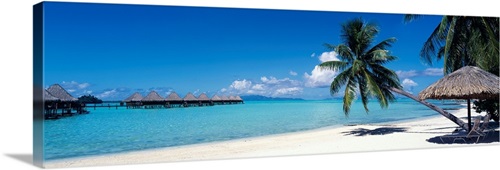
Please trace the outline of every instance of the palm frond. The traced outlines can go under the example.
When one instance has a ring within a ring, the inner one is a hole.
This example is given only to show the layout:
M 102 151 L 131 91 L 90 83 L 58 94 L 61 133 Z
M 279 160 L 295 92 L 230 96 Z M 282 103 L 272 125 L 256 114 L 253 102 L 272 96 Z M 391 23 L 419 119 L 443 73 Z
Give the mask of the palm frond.
M 366 80 L 368 89 L 369 89 L 373 96 L 375 96 L 378 100 L 382 108 L 386 108 L 388 107 L 388 103 L 386 98 L 375 78 L 366 70 L 362 70 L 362 75 Z
M 335 51 L 338 55 L 341 60 L 343 61 L 352 62 L 354 59 L 355 58 L 350 48 L 347 46 L 343 44 L 340 44 L 336 46 L 328 44 L 325 44 L 325 46 L 331 50 Z
M 328 62 L 324 62 L 318 65 L 319 66 L 321 70 L 325 70 L 340 71 L 345 69 L 345 68 L 349 66 L 348 63 L 349 62 L 339 61 L 326 61 Z
M 345 116 L 348 116 L 352 103 L 354 100 L 356 95 L 355 91 L 356 87 L 356 81 L 354 77 L 352 76 L 350 76 L 348 80 L 348 82 L 345 89 L 343 101 L 343 109 Z
M 455 17 L 453 17 L 452 20 L 449 25 L 449 30 L 448 28 L 447 34 L 445 40 L 444 55 L 446 56 L 448 55 L 454 38 L 456 38 L 455 33 L 455 29 L 454 29 L 457 22 L 457 18 Z
M 402 89 L 399 79 L 396 73 L 393 71 L 387 68 L 377 64 L 371 64 L 370 66 L 373 72 L 373 74 L 376 78 L 377 83 L 383 86 L 391 87 L 399 89 Z
M 366 54 L 366 58 L 370 58 L 365 60 L 368 60 L 368 62 L 373 63 L 380 64 L 384 64 L 388 62 L 396 60 L 397 58 L 398 57 L 389 55 L 389 51 L 387 50 L 375 50 L 373 51 L 367 55 Z
M 390 47 L 392 47 L 392 43 L 396 42 L 397 40 L 397 39 L 393 37 L 382 41 L 376 45 L 371 48 L 371 49 L 366 52 L 366 53 L 371 54 L 369 53 L 373 53 L 373 51 L 380 50 L 385 50 Z
M 368 90 L 366 81 L 363 76 L 357 76 L 358 80 L 360 96 L 362 101 L 362 103 L 366 113 L 370 112 L 369 111 L 368 107 L 369 97 L 371 96 L 369 90 Z
M 424 15 L 412 14 L 405 14 L 404 17 L 404 22 L 405 24 L 411 22 L 412 22 L 417 19 L 422 17 Z
M 351 68 L 347 68 L 347 69 L 336 76 L 332 82 L 330 86 L 330 93 L 332 96 L 336 94 L 341 88 L 344 84 L 345 85 L 351 75 L 352 66 Z
M 444 42 L 442 34 L 440 31 L 441 27 L 446 27 L 441 25 L 440 23 L 434 30 L 424 44 L 420 52 L 420 56 L 422 61 L 427 64 L 432 65 L 433 61 L 432 59 L 435 58 L 440 59 L 441 56 L 437 55 L 436 54 L 442 45 L 443 41 Z

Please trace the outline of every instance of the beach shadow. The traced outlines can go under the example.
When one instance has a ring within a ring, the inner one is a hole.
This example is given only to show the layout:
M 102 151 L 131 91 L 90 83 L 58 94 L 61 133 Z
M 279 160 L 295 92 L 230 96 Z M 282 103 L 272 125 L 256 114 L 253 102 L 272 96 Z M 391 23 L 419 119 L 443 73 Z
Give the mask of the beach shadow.
M 33 164 L 33 155 L 31 154 L 4 154 L 7 156 L 22 162 L 27 164 L 35 166 Z
M 383 135 L 401 132 L 406 132 L 407 130 L 407 128 L 397 127 L 380 127 L 382 128 L 377 128 L 372 130 L 363 128 L 354 129 L 354 130 L 346 132 L 341 132 L 345 135 L 343 136 L 351 135 L 358 136 L 377 135 Z
M 433 137 L 426 140 L 431 143 L 442 144 L 476 144 L 477 139 L 476 137 L 470 138 L 466 138 L 463 140 L 458 140 L 454 141 L 454 138 L 442 138 L 444 140 L 441 140 L 441 137 L 443 136 L 435 136 L 437 137 Z M 498 129 L 497 131 L 491 132 L 488 134 L 486 138 L 481 137 L 477 143 L 478 144 L 485 143 L 489 143 L 500 142 L 499 133 Z
M 455 129 L 458 127 L 454 126 L 450 126 L 452 127 L 448 127 L 434 128 L 428 130 L 442 130 L 451 129 Z

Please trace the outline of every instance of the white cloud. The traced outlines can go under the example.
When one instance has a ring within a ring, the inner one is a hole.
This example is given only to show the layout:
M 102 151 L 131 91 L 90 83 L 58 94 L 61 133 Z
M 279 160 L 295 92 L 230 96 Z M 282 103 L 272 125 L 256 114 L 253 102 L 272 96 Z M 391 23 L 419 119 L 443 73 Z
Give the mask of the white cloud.
M 80 83 L 76 81 L 62 81 L 60 84 L 64 89 L 74 97 L 78 98 L 80 96 L 90 94 L 93 92 L 88 89 L 91 85 L 90 83 Z
M 330 70 L 321 70 L 319 66 L 315 66 L 311 73 L 312 74 L 304 73 L 305 84 L 303 84 L 307 87 L 314 87 L 312 88 L 321 87 L 328 87 L 334 79 L 337 74 L 337 72 Z
M 319 57 L 319 59 L 322 63 L 328 61 L 341 61 L 337 58 L 338 54 L 336 52 L 332 51 L 330 52 L 323 52 Z
M 322 69 L 318 66 L 315 66 L 311 73 L 304 73 L 304 77 L 305 81 L 304 83 L 305 87 L 311 87 L 315 88 L 320 87 L 328 87 L 334 79 L 338 72 L 332 70 Z M 321 63 L 328 61 L 341 61 L 337 58 L 338 54 L 336 52 L 332 51 L 333 52 L 323 52 L 318 58 Z
M 250 86 L 251 88 L 252 82 L 245 79 L 242 80 L 237 80 L 233 82 L 230 86 L 231 89 L 240 90 L 244 90 L 249 88 Z
M 88 83 L 79 83 L 75 81 L 71 81 L 67 82 L 68 81 L 62 81 L 61 86 L 66 89 L 84 89 L 90 86 L 90 84 Z
M 405 71 L 400 70 L 396 71 L 396 73 L 400 79 L 402 79 L 414 77 L 418 75 L 417 71 L 415 70 Z
M 288 73 L 293 76 L 297 76 L 297 72 L 291 71 Z
M 194 95 L 198 95 L 196 94 L 200 92 L 200 89 L 196 89 L 198 90 L 193 91 L 192 95 L 193 94 Z
M 221 90 L 220 93 L 227 95 L 242 95 L 249 94 L 256 95 L 273 96 L 277 96 L 292 95 L 302 93 L 302 82 L 288 78 L 284 78 L 280 79 L 272 76 L 267 77 L 263 75 L 258 82 L 258 80 L 254 82 L 245 79 L 243 80 L 234 80 L 227 90 Z
M 316 53 L 313 53 L 309 56 L 312 58 L 314 58 L 316 55 Z
M 260 91 L 265 90 L 265 88 L 264 84 L 255 84 L 254 87 L 253 85 L 251 89 L 254 90 L 259 90 Z
M 219 91 L 222 93 L 226 92 L 228 90 L 225 88 L 223 88 Z
M 110 89 L 106 89 L 100 92 L 95 93 L 95 96 L 103 100 L 122 100 L 128 97 L 135 92 L 141 92 L 139 91 L 134 91 L 128 88 L 122 87 L 118 88 Z M 149 92 L 150 91 L 146 92 L 149 93 Z M 161 94 L 160 92 L 159 94 Z
M 88 87 L 89 86 L 91 85 L 88 83 L 81 83 L 83 84 L 79 84 L 78 87 L 78 88 L 83 89 Z
M 264 76 L 265 77 L 261 77 L 261 79 L 262 83 L 270 85 L 290 85 L 297 86 L 301 84 L 299 81 L 290 79 L 290 78 L 277 79 L 276 77 L 271 76 L 268 78 Z
M 407 78 L 402 81 L 402 85 L 405 90 L 410 93 L 413 93 L 413 88 L 417 86 L 418 86 L 418 84 L 412 80 Z
M 443 76 L 443 68 L 426 68 L 428 69 L 424 70 L 423 74 L 425 75 L 432 76 Z
M 402 81 L 402 86 L 405 87 L 413 87 L 418 86 L 418 84 L 412 80 L 407 78 Z
M 302 91 L 303 89 L 299 87 L 292 87 L 288 88 L 280 88 L 275 91 L 273 95 L 274 96 L 280 96 L 287 95 L 285 96 L 292 95 L 296 95 L 302 93 Z
M 275 77 L 274 80 L 271 80 L 264 76 L 265 77 L 261 77 L 261 81 L 264 83 L 270 84 L 277 83 L 277 79 Z M 270 78 L 273 79 L 273 77 Z
M 101 98 L 105 98 L 103 99 L 108 98 L 115 96 L 117 92 L 117 89 L 111 89 L 113 90 L 108 90 L 96 95 L 96 97 Z

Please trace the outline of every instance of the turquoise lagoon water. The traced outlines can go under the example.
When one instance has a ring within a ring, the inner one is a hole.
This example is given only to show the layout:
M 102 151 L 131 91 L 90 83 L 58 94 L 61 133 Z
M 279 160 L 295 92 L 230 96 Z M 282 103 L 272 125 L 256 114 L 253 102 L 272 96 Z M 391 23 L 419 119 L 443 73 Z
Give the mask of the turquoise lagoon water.
M 96 108 L 87 108 L 92 113 L 63 118 L 58 120 L 46 120 L 44 126 L 44 158 L 48 160 L 115 153 L 138 150 L 185 145 L 228 140 L 308 130 L 332 126 L 339 126 L 351 124 L 361 124 L 385 122 L 421 118 L 439 114 L 412 100 L 400 99 L 397 103 L 392 103 L 388 109 L 380 109 L 378 103 L 374 101 L 369 104 L 370 112 L 366 115 L 360 103 L 354 103 L 349 117 L 345 116 L 342 110 L 342 100 L 302 101 L 248 101 L 244 104 L 232 105 L 218 105 L 210 107 L 200 107 L 161 109 Z M 463 107 L 459 105 L 452 105 L 435 102 L 443 108 L 454 109 Z

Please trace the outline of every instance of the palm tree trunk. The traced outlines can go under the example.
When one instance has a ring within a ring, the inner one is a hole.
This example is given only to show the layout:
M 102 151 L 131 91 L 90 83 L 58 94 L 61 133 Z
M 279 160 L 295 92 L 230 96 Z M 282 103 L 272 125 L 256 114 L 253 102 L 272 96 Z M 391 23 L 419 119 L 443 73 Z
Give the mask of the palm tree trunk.
M 443 116 L 450 120 L 462 128 L 467 130 L 468 132 L 469 130 L 468 124 L 461 120 L 455 116 L 446 111 L 441 108 L 440 108 L 435 105 L 425 101 L 426 100 L 421 100 L 417 97 L 403 90 L 402 90 L 395 88 L 389 87 L 388 89 L 393 92 L 403 95 L 416 101 L 439 113 Z

